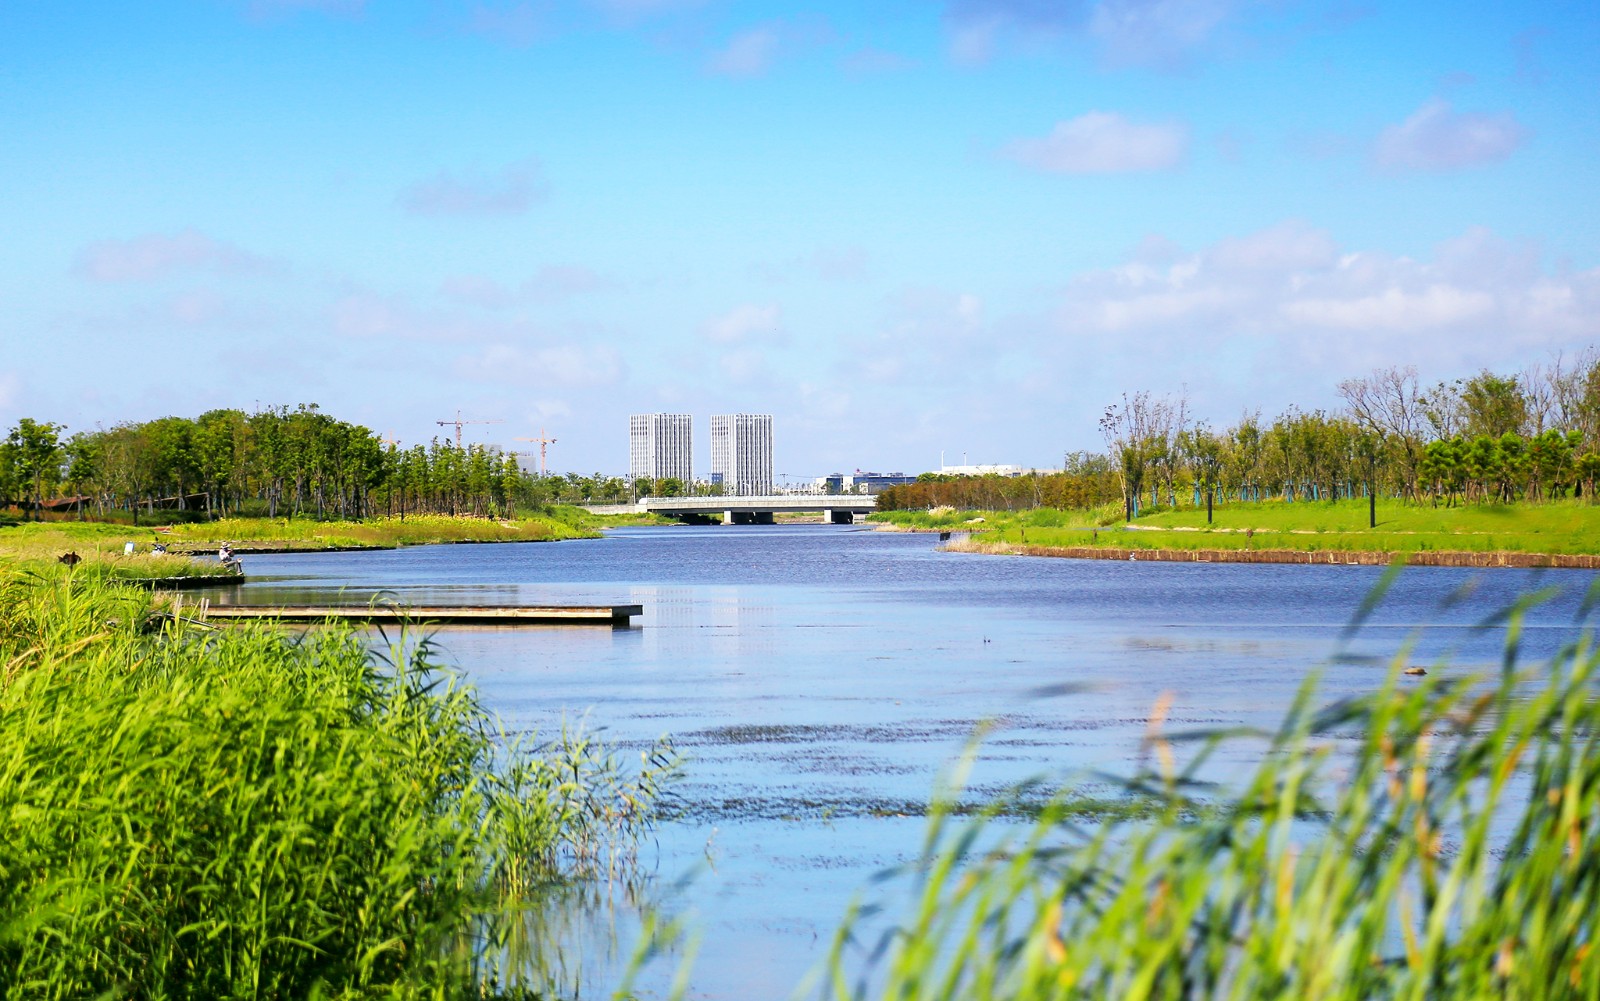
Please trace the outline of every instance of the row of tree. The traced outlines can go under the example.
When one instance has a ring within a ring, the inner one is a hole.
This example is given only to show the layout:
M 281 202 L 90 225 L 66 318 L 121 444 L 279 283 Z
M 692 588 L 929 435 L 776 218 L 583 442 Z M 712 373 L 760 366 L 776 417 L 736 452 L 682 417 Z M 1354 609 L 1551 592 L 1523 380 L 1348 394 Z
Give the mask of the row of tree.
M 881 494 L 880 508 L 1082 508 L 1120 500 L 1131 519 L 1148 505 L 1280 497 L 1291 501 L 1386 495 L 1436 503 L 1503 502 L 1594 495 L 1600 475 L 1600 353 L 1593 350 L 1507 376 L 1489 372 L 1425 389 L 1414 368 L 1389 368 L 1338 385 L 1344 406 L 1336 411 L 1289 409 L 1268 422 L 1252 411 L 1222 429 L 1191 416 L 1187 397 L 1134 393 L 1107 408 L 1100 422 L 1107 453 L 1069 455 L 1063 472 L 1015 477 L 946 477 L 930 474 Z M 677 494 L 717 489 L 670 480 L 636 483 L 602 475 L 537 476 L 519 467 L 516 454 L 480 444 L 462 448 L 446 440 L 401 450 L 364 427 L 333 418 L 313 404 L 248 412 L 229 409 L 64 434 L 63 426 L 23 418 L 0 443 L 0 501 L 32 510 L 68 506 L 81 515 L 173 509 L 215 516 L 238 513 L 340 517 L 437 513 L 501 516 L 552 503 L 621 502 L 641 493 Z
M 103 517 L 115 511 L 152 516 L 157 509 L 212 516 L 246 513 L 272 516 L 357 517 L 435 513 L 502 517 L 555 502 L 621 501 L 631 494 L 626 480 L 597 474 L 542 477 L 520 468 L 516 455 L 487 445 L 457 446 L 447 440 L 400 449 L 361 426 L 338 420 L 312 404 L 247 412 L 230 409 L 212 410 L 195 418 L 169 417 L 65 434 L 63 426 L 23 417 L 0 444 L 0 502 L 34 512 L 50 507 Z
M 994 474 L 977 476 L 923 473 L 915 482 L 886 488 L 878 497 L 878 509 L 883 510 L 914 510 L 945 506 L 959 509 L 1024 510 L 1040 507 L 1076 509 L 1098 506 L 1116 500 L 1120 495 L 1119 479 L 1113 463 L 1104 455 L 1080 452 L 1067 455 L 1064 471 L 1007 476 Z
M 1485 371 L 1470 378 L 1424 387 L 1414 367 L 1390 368 L 1338 385 L 1344 408 L 1334 412 L 1291 408 L 1269 422 L 1253 411 L 1221 430 L 1191 416 L 1186 397 L 1133 393 L 1107 408 L 1100 424 L 1128 518 L 1137 516 L 1146 503 L 1176 505 L 1181 496 L 1197 504 L 1232 498 L 1329 499 L 1358 496 L 1393 496 L 1437 504 L 1539 500 L 1593 494 L 1600 474 L 1600 355 L 1590 348 L 1573 363 L 1561 359 L 1508 376 Z

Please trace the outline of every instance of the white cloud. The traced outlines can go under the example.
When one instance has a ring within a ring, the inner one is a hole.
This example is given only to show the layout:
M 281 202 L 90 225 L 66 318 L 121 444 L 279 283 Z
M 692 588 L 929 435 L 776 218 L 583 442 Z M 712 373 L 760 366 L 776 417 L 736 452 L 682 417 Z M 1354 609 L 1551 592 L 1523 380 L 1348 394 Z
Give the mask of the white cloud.
M 404 297 L 381 295 L 366 291 L 353 291 L 340 296 L 330 307 L 332 329 L 339 336 L 354 338 L 376 338 L 442 342 L 451 341 L 481 341 L 492 338 L 527 334 L 531 329 L 526 324 L 482 323 L 449 312 L 420 309 Z
M 150 234 L 123 241 L 108 240 L 92 244 L 80 253 L 77 264 L 78 273 L 92 280 L 104 282 L 150 281 L 190 272 L 207 272 L 225 274 L 241 274 L 268 270 L 267 261 L 233 245 L 218 241 L 191 228 L 172 234 Z
M 1282 304 L 1282 315 L 1292 322 L 1312 327 L 1339 328 L 1355 331 L 1385 330 L 1411 332 L 1450 327 L 1489 316 L 1496 307 L 1496 299 L 1487 292 L 1463 289 L 1445 284 L 1433 284 L 1414 291 L 1391 286 L 1373 294 L 1354 298 L 1300 298 Z
M 723 353 L 717 361 L 725 380 L 738 385 L 748 385 L 768 380 L 769 371 L 765 352 L 751 348 L 743 348 Z
M 951 33 L 951 52 L 959 62 L 983 62 L 1009 41 L 1032 47 L 1061 37 L 1080 36 L 1092 40 L 1109 62 L 1173 68 L 1180 67 L 1198 53 L 1215 46 L 1218 37 L 1246 5 L 1242 0 L 949 0 L 946 17 Z
M 494 343 L 456 358 L 455 372 L 462 377 L 478 381 L 522 384 L 531 387 L 543 386 L 584 387 L 613 385 L 620 381 L 626 372 L 621 353 L 608 345 L 557 344 L 538 347 L 526 347 L 508 343 Z
M 1056 0 L 951 0 L 947 7 L 946 19 L 951 30 L 951 53 L 958 61 L 968 63 L 982 62 L 990 59 L 1003 39 L 1018 35 L 1025 40 L 1054 37 L 1066 31 L 1080 29 L 1084 20 L 1083 4 Z
M 1403 122 L 1384 129 L 1376 143 L 1374 158 L 1380 167 L 1392 170 L 1442 171 L 1504 160 L 1524 142 L 1529 133 L 1509 114 L 1456 113 L 1449 102 L 1436 98 L 1425 103 Z
M 487 277 L 471 274 L 453 276 L 445 279 L 440 286 L 440 293 L 451 300 L 491 309 L 499 309 L 526 302 L 543 303 L 563 300 L 616 287 L 616 282 L 582 265 L 542 265 L 532 276 L 512 288 Z
M 398 203 L 412 213 L 428 215 L 467 215 L 490 216 L 520 214 L 545 197 L 546 191 L 537 160 L 529 159 L 512 164 L 493 174 L 468 173 L 460 176 L 445 170 L 413 184 L 399 194 Z
M 333 329 L 340 335 L 360 338 L 402 336 L 413 336 L 414 325 L 405 309 L 378 296 L 358 293 L 341 297 L 332 307 Z
M 480 275 L 467 274 L 448 277 L 440 284 L 440 294 L 455 301 L 492 309 L 504 308 L 513 304 L 517 298 L 515 292 L 497 281 Z
M 525 0 L 509 4 L 475 3 L 468 8 L 464 27 L 467 32 L 485 37 L 513 47 L 526 47 L 545 37 L 551 29 L 546 21 L 547 9 Z
M 1003 151 L 1005 155 L 1026 166 L 1045 171 L 1068 173 L 1114 173 L 1154 171 L 1175 167 L 1184 159 L 1189 141 L 1187 129 L 1177 124 L 1137 124 L 1116 113 L 1093 111 L 1076 118 L 1058 123 L 1049 135 L 1041 139 L 1018 139 L 1007 145 Z
M 1291 220 L 1244 236 L 1223 239 L 1205 253 L 1206 265 L 1227 272 L 1255 272 L 1281 270 L 1286 268 L 1299 270 L 1323 268 L 1335 263 L 1338 257 L 1337 245 L 1326 231 L 1316 229 L 1299 220 Z
M 582 265 L 544 265 L 522 285 L 522 292 L 534 301 L 549 301 L 602 291 L 615 287 L 616 282 Z
M 819 17 L 804 17 L 791 20 L 773 20 L 738 32 L 723 47 L 712 54 L 706 61 L 706 69 L 714 74 L 737 78 L 754 78 L 765 74 L 779 58 L 834 41 L 836 36 L 827 21 Z
M 1237 4 L 1231 0 L 1103 0 L 1095 6 L 1089 25 L 1089 34 L 1102 44 L 1106 56 L 1114 62 L 1162 66 L 1181 65 L 1188 56 L 1208 43 L 1220 28 L 1235 12 Z
M 625 23 L 629 23 L 649 17 L 685 9 L 701 6 L 706 0 L 589 0 L 593 6 Z
M 722 75 L 745 78 L 762 75 L 769 69 L 778 52 L 780 37 L 777 27 L 765 25 L 744 31 L 734 36 L 724 48 L 712 55 L 707 65 L 712 72 Z
M 896 52 L 880 49 L 870 46 L 862 46 L 844 57 L 841 64 L 845 71 L 854 76 L 865 76 L 897 72 L 911 69 L 917 65 L 917 60 Z
M 781 310 L 775 305 L 746 304 L 737 307 L 707 322 L 703 328 L 704 336 L 714 344 L 739 344 L 753 341 L 780 342 L 784 339 Z
M 1340 250 L 1328 234 L 1299 222 L 1288 222 L 1259 232 L 1225 240 L 1194 254 L 1138 256 L 1125 265 L 1086 272 L 1073 279 L 1058 309 L 1059 328 L 1071 337 L 1119 336 L 1136 340 L 1146 358 L 1163 358 L 1176 369 L 1185 357 L 1214 355 L 1228 345 L 1247 352 L 1272 352 L 1285 369 L 1311 378 L 1315 373 L 1296 364 L 1311 358 L 1349 372 L 1393 358 L 1450 365 L 1454 359 L 1500 357 L 1517 350 L 1560 347 L 1600 337 L 1600 269 L 1551 275 L 1539 270 L 1536 255 L 1478 228 L 1439 245 L 1430 259 Z
M 932 385 L 950 378 L 967 381 L 988 364 L 994 334 L 983 299 L 974 293 L 922 288 L 901 292 L 873 336 L 855 339 L 846 367 L 851 375 L 874 383 Z

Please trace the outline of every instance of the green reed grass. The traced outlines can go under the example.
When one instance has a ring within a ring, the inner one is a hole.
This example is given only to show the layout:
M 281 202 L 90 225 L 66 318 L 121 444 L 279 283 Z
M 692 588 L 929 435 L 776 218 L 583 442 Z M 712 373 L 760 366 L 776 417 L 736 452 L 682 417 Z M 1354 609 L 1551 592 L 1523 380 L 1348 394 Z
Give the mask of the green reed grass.
M 1600 997 L 1600 957 L 1594 940 L 1600 915 L 1600 657 L 1587 634 L 1536 670 L 1517 667 L 1521 608 L 1511 612 L 1505 669 L 1497 678 L 1471 678 L 1437 670 L 1422 680 L 1402 675 L 1400 658 L 1374 693 L 1316 711 L 1308 684 L 1276 733 L 1165 735 L 1154 727 L 1147 742 L 1155 764 L 1120 782 L 1129 794 L 1159 807 L 1155 818 L 1109 817 L 1099 824 L 1083 825 L 1066 800 L 1025 829 L 997 825 L 992 818 L 957 822 L 947 793 L 933 814 L 922 855 L 906 872 L 910 900 L 906 916 L 863 957 L 867 910 L 857 910 L 840 930 L 820 994 L 828 998 L 965 999 L 1117 998 L 1122 999 L 1527 999 Z M 1245 738 L 1265 740 L 1261 765 L 1243 786 L 1224 794 L 1196 780 L 1198 769 L 1223 746 Z
M 357 521 L 317 521 L 309 519 L 227 518 L 209 522 L 172 526 L 167 538 L 176 543 L 229 541 L 246 548 L 252 543 L 288 544 L 290 548 L 367 547 L 379 548 L 443 542 L 487 542 L 542 541 L 596 537 L 588 516 L 578 508 L 551 506 L 536 517 L 508 520 L 440 515 L 413 515 L 405 517 L 383 517 Z
M 532 889 L 611 870 L 650 823 L 673 761 L 665 747 L 633 775 L 593 741 L 571 732 L 551 743 L 505 741 L 469 686 L 434 667 L 429 644 L 401 642 L 382 653 L 351 632 L 330 627 L 292 635 L 263 628 L 201 632 L 173 623 L 148 636 L 149 595 L 92 581 L 0 575 L 0 998 L 460 997 L 542 990 L 535 963 L 507 969 L 502 944 L 513 926 L 525 943 Z

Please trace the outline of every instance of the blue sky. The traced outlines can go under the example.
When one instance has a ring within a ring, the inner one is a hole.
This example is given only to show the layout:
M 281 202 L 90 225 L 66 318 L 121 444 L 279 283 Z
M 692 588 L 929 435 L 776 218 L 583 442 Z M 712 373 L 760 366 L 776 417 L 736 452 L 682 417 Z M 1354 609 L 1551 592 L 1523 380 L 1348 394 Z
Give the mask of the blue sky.
M 553 469 L 624 471 L 629 412 L 695 413 L 700 468 L 707 466 L 709 414 L 742 410 L 774 414 L 778 470 L 796 478 L 855 468 L 916 471 L 959 459 L 1053 467 L 1066 450 L 1101 448 L 1095 420 L 1124 390 L 1187 391 L 1195 413 L 1223 425 L 1248 408 L 1333 407 L 1339 379 L 1411 363 L 1429 380 L 1540 363 L 1600 342 L 1600 12 L 1590 3 L 1365 3 L 1358 0 L 878 0 L 807 4 L 717 0 L 174 0 L 157 4 L 0 4 L 0 425 L 26 415 L 78 428 L 208 409 L 308 402 L 409 442 L 428 440 L 455 411 L 507 422 L 467 428 L 466 438 L 502 444 L 547 429 Z

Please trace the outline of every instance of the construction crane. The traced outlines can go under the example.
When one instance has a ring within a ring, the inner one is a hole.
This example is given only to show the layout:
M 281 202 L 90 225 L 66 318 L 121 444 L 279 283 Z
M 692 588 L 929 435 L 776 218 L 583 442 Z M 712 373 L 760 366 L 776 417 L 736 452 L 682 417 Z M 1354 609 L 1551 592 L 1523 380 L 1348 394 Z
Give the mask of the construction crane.
M 546 450 L 548 445 L 556 443 L 557 439 L 546 436 L 545 430 L 541 427 L 539 437 L 519 437 L 515 440 L 539 443 L 540 473 L 541 478 L 546 475 Z
M 468 424 L 493 424 L 504 423 L 503 419 L 463 419 L 459 410 L 453 420 L 448 419 L 435 421 L 440 426 L 455 426 L 455 443 L 458 450 L 462 444 L 462 426 Z

